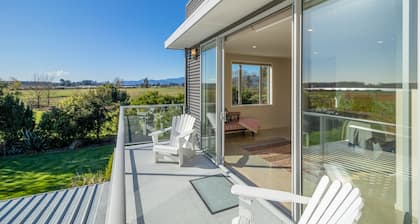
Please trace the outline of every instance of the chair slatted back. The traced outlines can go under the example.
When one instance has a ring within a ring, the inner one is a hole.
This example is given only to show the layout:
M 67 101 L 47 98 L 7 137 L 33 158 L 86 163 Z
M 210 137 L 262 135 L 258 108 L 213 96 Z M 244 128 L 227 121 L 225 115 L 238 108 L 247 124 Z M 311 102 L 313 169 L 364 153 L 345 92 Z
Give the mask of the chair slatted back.
M 180 117 L 179 124 L 177 128 L 177 132 L 180 133 L 184 130 L 185 130 L 186 122 L 186 118 L 187 118 L 185 114 L 182 114 Z
M 358 188 L 353 188 L 349 182 L 344 184 L 338 180 L 334 181 L 330 184 L 330 180 L 327 176 L 323 176 L 321 179 L 299 221 L 298 224 L 330 224 L 353 223 L 359 219 L 361 214 L 361 210 L 363 207 L 363 202 Z
M 337 209 L 345 199 L 352 189 L 352 185 L 349 183 L 345 183 L 340 190 L 337 194 L 337 195 L 331 203 L 321 218 L 319 222 L 322 223 L 327 223 L 331 218 L 337 210 Z
M 193 116 L 189 115 L 188 115 L 187 119 L 187 123 L 186 130 L 192 130 L 194 128 L 195 118 Z M 189 140 L 190 136 L 187 136 L 186 139 L 187 141 L 191 140 L 190 139 Z
M 174 116 L 172 122 L 172 127 L 170 139 L 170 145 L 177 146 L 178 146 L 177 136 L 184 133 L 185 132 L 190 131 L 192 130 L 194 126 L 195 118 L 188 114 L 183 114 L 179 116 Z M 187 142 L 189 140 L 189 136 L 187 136 L 186 138 Z
M 172 127 L 170 134 L 170 145 L 175 145 L 177 135 L 179 135 L 179 132 L 177 131 L 178 127 L 179 119 L 180 121 L 180 116 L 174 116 L 172 119 L 172 123 L 171 127 Z

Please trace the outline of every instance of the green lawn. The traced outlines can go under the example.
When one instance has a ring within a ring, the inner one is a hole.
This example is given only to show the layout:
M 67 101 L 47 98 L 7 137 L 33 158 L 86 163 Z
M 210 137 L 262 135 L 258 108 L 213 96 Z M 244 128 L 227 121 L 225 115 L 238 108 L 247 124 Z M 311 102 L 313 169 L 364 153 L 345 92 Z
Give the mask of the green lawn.
M 105 174 L 109 159 L 112 154 L 114 145 L 103 146 L 86 148 L 72 151 L 56 152 L 49 152 L 32 155 L 22 155 L 4 158 L 0 158 L 0 200 L 12 198 L 56 190 L 97 182 L 101 182 L 106 180 Z

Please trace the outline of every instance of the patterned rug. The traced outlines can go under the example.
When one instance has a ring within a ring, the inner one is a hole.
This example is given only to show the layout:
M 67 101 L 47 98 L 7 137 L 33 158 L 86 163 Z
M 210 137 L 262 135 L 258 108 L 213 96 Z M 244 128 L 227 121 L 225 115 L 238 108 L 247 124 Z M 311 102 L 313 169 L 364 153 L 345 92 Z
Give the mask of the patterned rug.
M 291 141 L 283 138 L 278 139 L 274 140 L 256 144 L 244 146 L 243 149 L 247 150 L 251 154 L 249 155 L 254 155 L 258 156 L 263 159 L 269 163 L 271 167 L 287 168 L 291 168 Z

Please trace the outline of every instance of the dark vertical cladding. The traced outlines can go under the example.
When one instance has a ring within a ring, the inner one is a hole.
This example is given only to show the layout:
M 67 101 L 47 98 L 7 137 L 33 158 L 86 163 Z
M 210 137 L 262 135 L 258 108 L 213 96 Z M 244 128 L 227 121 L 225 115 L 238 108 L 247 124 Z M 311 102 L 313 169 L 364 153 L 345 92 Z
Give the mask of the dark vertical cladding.
M 205 0 L 191 0 L 187 3 L 186 8 L 186 17 L 188 18 L 204 1 Z
M 191 50 L 187 48 L 186 53 L 186 81 L 185 85 L 186 103 L 186 111 L 196 118 L 195 128 L 198 133 L 198 137 L 202 136 L 201 135 L 201 130 L 200 126 L 201 122 L 201 100 L 200 87 L 201 83 L 200 76 L 200 52 L 198 52 L 196 57 L 191 57 Z

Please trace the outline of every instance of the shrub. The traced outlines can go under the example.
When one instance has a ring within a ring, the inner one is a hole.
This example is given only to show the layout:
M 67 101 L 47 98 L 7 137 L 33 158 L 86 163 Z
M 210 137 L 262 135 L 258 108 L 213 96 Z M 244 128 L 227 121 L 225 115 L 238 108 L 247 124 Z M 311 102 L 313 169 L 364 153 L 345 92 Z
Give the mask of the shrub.
M 121 105 L 126 105 L 130 104 L 130 99 L 126 91 L 122 91 L 118 89 L 115 85 L 111 84 L 104 84 L 103 86 L 99 87 L 94 91 L 93 92 L 96 96 L 97 97 L 108 104 L 115 103 L 117 103 Z
M 112 154 L 109 159 L 105 170 L 105 175 L 104 177 L 105 181 L 109 181 L 111 178 L 112 172 L 113 158 L 113 154 Z
M 71 187 L 76 187 L 80 186 L 96 184 L 97 183 L 101 183 L 106 181 L 105 177 L 102 171 L 98 171 L 95 173 L 84 173 L 80 174 L 76 172 L 76 174 L 75 176 L 71 178 Z
M 126 93 L 117 89 L 112 85 L 108 84 L 91 91 L 86 94 L 71 97 L 61 102 L 57 108 L 53 108 L 51 111 L 44 113 L 38 127 L 50 136 L 51 144 L 60 143 L 57 146 L 61 147 L 69 144 L 78 139 L 84 139 L 93 135 L 98 142 L 104 130 L 115 130 L 116 125 L 108 123 L 116 123 L 118 115 L 115 111 L 118 111 L 118 105 L 128 103 L 129 99 Z
M 39 152 L 44 151 L 47 147 L 46 141 L 44 137 L 39 133 L 32 131 L 28 130 L 24 130 L 23 133 L 23 141 L 25 150 L 30 151 Z
M 182 104 L 184 101 L 184 96 L 183 94 L 179 94 L 175 96 L 167 95 L 163 95 L 161 94 L 157 91 L 149 91 L 151 92 L 146 92 L 146 93 L 131 101 L 132 106 L 133 105 L 147 105 L 168 104 Z
M 33 114 L 32 110 L 28 107 L 16 97 L 12 95 L 8 94 L 0 98 L 0 134 L 4 142 L 6 150 L 12 150 L 16 144 L 20 144 L 22 139 L 23 129 L 32 130 L 34 126 Z
M 242 100 L 242 104 L 257 104 L 259 100 L 258 97 L 258 95 L 249 90 L 243 90 L 243 92 L 241 94 Z
M 81 118 L 73 117 L 73 114 L 67 112 L 62 109 L 58 108 L 52 108 L 50 111 L 46 112 L 42 115 L 41 120 L 38 126 L 38 128 L 48 136 L 48 142 L 51 147 L 61 147 L 65 146 L 69 144 L 79 137 L 82 136 L 84 131 L 81 131 L 85 128 L 78 125 L 77 120 L 81 120 Z

